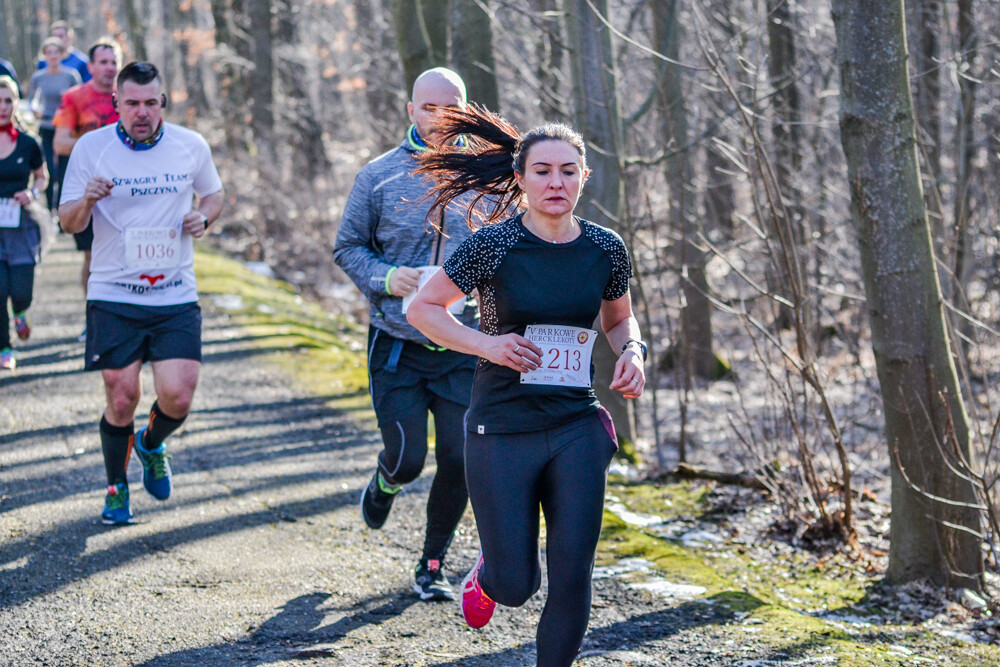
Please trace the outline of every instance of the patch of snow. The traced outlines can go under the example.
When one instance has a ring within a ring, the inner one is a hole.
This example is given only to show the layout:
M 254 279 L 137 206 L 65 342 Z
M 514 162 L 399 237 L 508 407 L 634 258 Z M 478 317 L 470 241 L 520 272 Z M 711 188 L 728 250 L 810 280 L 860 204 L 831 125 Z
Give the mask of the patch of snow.
M 630 525 L 645 527 L 662 524 L 664 522 L 663 518 L 657 515 L 642 515 L 631 511 L 624 505 L 620 503 L 611 503 L 606 506 L 608 510 Z
M 272 268 L 267 263 L 258 261 L 245 262 L 245 266 L 253 273 L 270 278 L 274 278 L 275 274 Z
M 673 599 L 691 599 L 707 593 L 706 587 L 673 583 L 663 579 L 653 579 L 645 582 L 631 582 L 627 584 L 630 588 L 646 590 L 658 596 Z
M 239 295 L 229 294 L 216 294 L 211 296 L 213 303 L 219 308 L 226 310 L 238 310 L 244 307 L 243 299 Z

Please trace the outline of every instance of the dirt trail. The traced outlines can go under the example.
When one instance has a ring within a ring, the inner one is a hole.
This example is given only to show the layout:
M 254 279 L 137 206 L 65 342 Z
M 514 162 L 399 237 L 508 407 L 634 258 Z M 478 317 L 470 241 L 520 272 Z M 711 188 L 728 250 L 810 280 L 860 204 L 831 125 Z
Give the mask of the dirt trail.
M 534 630 L 545 590 L 521 609 L 501 609 L 487 629 L 474 633 L 463 624 L 457 604 L 421 604 L 410 590 L 412 572 L 422 541 L 423 507 L 429 485 L 428 471 L 401 496 L 384 531 L 372 532 L 362 526 L 356 502 L 378 449 L 375 434 L 360 432 L 348 415 L 329 410 L 323 397 L 305 394 L 264 360 L 243 331 L 205 304 L 204 365 L 195 408 L 182 433 L 170 442 L 176 481 L 171 499 L 159 504 L 143 492 L 135 458 L 129 468 L 136 525 L 111 530 L 100 524 L 104 474 L 96 427 L 104 404 L 99 375 L 81 372 L 83 308 L 76 279 L 80 259 L 67 238 L 61 236 L 38 270 L 32 339 L 19 347 L 18 372 L 0 376 L 0 664 L 85 665 L 319 664 L 332 665 L 534 665 Z M 670 603 L 604 578 L 595 584 L 594 614 L 579 665 L 743 665 L 763 656 L 726 638 L 727 611 L 699 603 Z M 455 583 L 472 563 L 478 549 L 470 510 L 446 565 Z M 152 380 L 146 369 L 140 414 L 152 403 Z

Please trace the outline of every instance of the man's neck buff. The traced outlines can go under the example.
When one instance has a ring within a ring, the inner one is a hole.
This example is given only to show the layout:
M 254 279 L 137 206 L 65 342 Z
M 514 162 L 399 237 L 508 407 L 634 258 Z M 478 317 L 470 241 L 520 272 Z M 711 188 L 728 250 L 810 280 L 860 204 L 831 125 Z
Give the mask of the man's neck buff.
M 139 141 L 133 139 L 128 135 L 120 120 L 116 125 L 116 132 L 120 140 L 130 149 L 136 151 L 142 151 L 151 149 L 162 139 L 164 132 L 164 123 L 161 121 L 157 129 L 152 136 L 145 140 Z

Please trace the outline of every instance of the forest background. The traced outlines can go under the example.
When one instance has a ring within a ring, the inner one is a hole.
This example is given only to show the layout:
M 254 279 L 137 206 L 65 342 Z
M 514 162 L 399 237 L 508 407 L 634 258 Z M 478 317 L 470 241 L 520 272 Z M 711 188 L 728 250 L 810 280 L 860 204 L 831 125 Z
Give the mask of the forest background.
M 228 206 L 212 238 L 225 251 L 273 271 L 325 306 L 363 319 L 366 307 L 330 256 L 342 205 L 360 166 L 401 141 L 411 80 L 424 68 L 447 63 L 467 79 L 471 97 L 526 130 L 544 120 L 565 120 L 585 133 L 594 172 L 579 213 L 621 232 L 634 254 L 634 305 L 650 344 L 650 391 L 637 408 L 614 405 L 625 445 L 637 445 L 647 475 L 661 474 L 691 460 L 690 474 L 739 473 L 731 481 L 764 486 L 804 534 L 832 537 L 860 554 L 892 539 L 887 574 L 897 583 L 918 578 L 982 590 L 984 569 L 995 569 L 996 397 L 1000 247 L 996 223 L 1000 145 L 1000 4 L 971 0 L 883 2 L 800 0 L 159 0 L 0 0 L 0 52 L 27 81 L 50 20 L 65 19 L 75 26 L 78 49 L 106 34 L 121 42 L 127 59 L 150 59 L 165 73 L 170 119 L 197 128 L 209 138 L 227 184 Z M 857 505 L 869 493 L 891 499 L 892 526 L 859 535 Z

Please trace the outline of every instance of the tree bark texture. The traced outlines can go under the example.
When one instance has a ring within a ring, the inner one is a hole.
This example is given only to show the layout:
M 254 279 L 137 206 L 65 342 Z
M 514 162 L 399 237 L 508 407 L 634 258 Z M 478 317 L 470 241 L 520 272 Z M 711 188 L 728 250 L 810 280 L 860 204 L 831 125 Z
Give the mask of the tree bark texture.
M 563 49 L 562 24 L 558 17 L 560 9 L 558 0 L 530 0 L 531 8 L 537 15 L 542 28 L 536 43 L 536 60 L 538 64 L 535 73 L 539 88 L 539 103 L 543 118 L 548 121 L 559 121 L 564 119 L 566 114 L 559 91 L 559 80 L 558 73 L 562 70 L 564 47 Z
M 680 231 L 680 238 L 676 246 L 676 264 L 679 270 L 682 293 L 680 359 L 676 362 L 683 373 L 709 378 L 715 373 L 717 362 L 713 347 L 712 311 L 706 274 L 707 255 L 698 246 L 699 228 L 690 195 L 693 191 L 689 142 L 688 115 L 679 59 L 680 48 L 679 13 L 679 0 L 665 0 L 652 5 L 655 48 L 669 59 L 659 61 L 657 68 L 657 104 L 660 115 L 660 136 L 668 156 L 665 161 L 666 179 L 670 192 L 669 208 L 674 228 Z
M 376 156 L 399 144 L 400 138 L 400 128 L 406 119 L 405 110 L 398 104 L 395 92 L 399 85 L 397 81 L 402 78 L 397 64 L 393 58 L 377 58 L 373 56 L 365 61 L 365 98 L 372 122 L 372 129 L 376 135 Z M 388 54 L 395 48 L 391 26 L 391 13 L 386 2 L 386 8 L 380 12 L 372 0 L 354 0 L 358 33 L 364 36 L 367 52 L 373 54 Z M 406 91 L 404 98 L 409 99 L 410 91 Z
M 955 239 L 955 255 L 953 267 L 954 288 L 951 293 L 952 301 L 962 304 L 971 271 L 971 239 L 969 230 L 970 181 L 973 168 L 973 159 L 976 151 L 974 121 L 975 115 L 977 79 L 974 70 L 978 44 L 973 0 L 957 0 L 957 23 L 959 42 L 958 56 L 959 64 L 958 72 L 959 106 L 957 111 L 955 156 L 956 172 L 956 191 L 953 212 L 953 223 Z M 967 322 L 962 329 L 968 333 Z
M 981 518 L 974 509 L 949 503 L 975 503 L 973 486 L 950 470 L 948 462 L 956 456 L 969 457 L 968 424 L 952 360 L 920 178 L 907 60 L 902 0 L 832 0 L 841 75 L 841 138 L 847 162 L 852 216 L 857 231 L 877 370 L 881 387 L 892 472 L 892 517 L 888 580 L 895 584 L 924 579 L 952 586 L 980 588 L 983 569 L 979 538 L 952 525 L 979 532 Z M 914 485 L 940 500 L 932 500 L 914 489 Z
M 576 125 L 587 143 L 587 158 L 591 173 L 577 207 L 577 213 L 580 217 L 611 228 L 619 228 L 623 186 L 619 153 L 621 146 L 621 128 L 614 59 L 611 44 L 610 33 L 591 9 L 591 3 L 603 16 L 607 16 L 607 0 L 566 0 L 566 26 L 569 39 Z M 599 400 L 610 412 L 620 438 L 627 441 L 634 440 L 630 404 L 618 393 L 608 389 L 618 355 L 612 350 L 603 334 L 594 349 L 595 378 L 594 385 Z
M 273 137 L 274 122 L 273 35 L 273 16 L 271 0 L 246 0 L 246 11 L 249 22 L 249 40 L 247 44 L 251 52 L 246 54 L 247 60 L 254 63 L 249 78 L 251 101 L 251 123 L 255 142 L 262 157 L 267 161 L 273 154 L 271 144 Z
M 414 82 L 422 72 L 433 67 L 447 65 L 448 13 L 448 0 L 391 0 L 393 22 L 396 35 L 398 52 L 403 69 L 408 99 Z
M 129 36 L 133 51 L 136 59 L 144 61 L 148 60 L 145 37 L 146 29 L 145 22 L 137 10 L 136 5 L 136 0 L 124 0 L 124 8 L 129 31 Z
M 464 80 L 467 87 L 468 99 L 492 110 L 498 110 L 500 106 L 493 48 L 493 30 L 490 16 L 484 7 L 486 0 L 472 1 L 454 1 L 451 13 L 451 62 L 453 67 Z
M 773 94 L 772 100 L 773 116 L 771 128 L 774 145 L 773 158 L 775 184 L 783 204 L 775 209 L 777 216 L 770 221 L 771 246 L 774 259 L 769 275 L 769 288 L 792 302 L 796 291 L 790 283 L 796 279 L 790 272 L 803 273 L 801 266 L 789 268 L 789 264 L 800 264 L 801 258 L 809 256 L 803 245 L 806 236 L 804 214 L 795 181 L 802 168 L 801 139 L 801 104 L 797 82 L 794 19 L 790 0 L 767 0 L 768 73 Z M 777 325 L 782 328 L 792 328 L 794 315 L 787 306 L 779 306 Z M 808 302 L 799 303 L 799 316 L 805 318 L 805 330 L 809 332 L 810 308 Z M 800 279 L 798 289 L 802 298 L 804 284 Z M 789 261 L 783 256 L 789 254 Z

